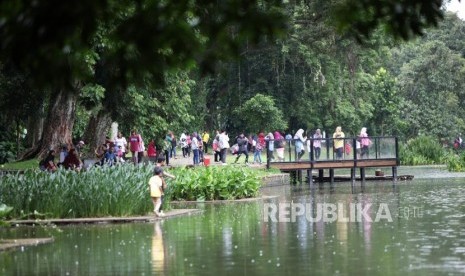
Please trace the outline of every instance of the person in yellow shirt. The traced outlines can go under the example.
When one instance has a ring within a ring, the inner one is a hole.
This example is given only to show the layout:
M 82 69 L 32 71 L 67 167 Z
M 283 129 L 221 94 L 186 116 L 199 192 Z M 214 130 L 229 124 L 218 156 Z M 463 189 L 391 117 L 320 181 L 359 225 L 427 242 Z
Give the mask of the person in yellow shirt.
M 205 154 L 209 153 L 208 152 L 208 150 L 207 146 L 209 142 L 210 137 L 208 132 L 206 131 L 204 131 L 202 136 L 203 148 Z
M 154 169 L 154 175 L 150 178 L 149 182 L 150 190 L 150 194 L 154 207 L 154 212 L 157 217 L 161 217 L 164 215 L 160 212 L 161 202 L 162 204 L 161 197 L 163 194 L 163 180 L 161 177 L 163 173 L 163 171 L 160 166 L 159 168 L 157 165 Z
M 344 146 L 344 139 L 345 135 L 342 131 L 342 130 L 341 126 L 337 126 L 335 132 L 333 135 L 333 142 L 334 148 L 336 155 L 337 160 L 342 159 L 342 158 Z

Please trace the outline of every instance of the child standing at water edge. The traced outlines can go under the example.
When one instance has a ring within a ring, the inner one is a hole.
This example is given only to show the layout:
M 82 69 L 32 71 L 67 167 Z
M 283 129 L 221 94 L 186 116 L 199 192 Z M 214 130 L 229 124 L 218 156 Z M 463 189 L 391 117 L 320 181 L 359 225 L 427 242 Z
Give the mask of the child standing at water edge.
M 165 179 L 165 177 L 169 177 L 170 178 L 175 179 L 175 176 L 167 172 L 162 168 L 165 164 L 165 158 L 162 156 L 161 156 L 157 158 L 156 168 L 157 167 L 161 169 L 161 170 L 162 186 L 161 205 L 159 209 L 160 214 L 163 214 L 162 208 L 163 210 L 164 194 L 165 189 L 166 191 L 167 185 Z
M 156 216 L 160 217 L 164 216 L 164 215 L 160 213 L 161 201 L 161 197 L 163 193 L 163 188 L 162 190 L 163 182 L 161 176 L 163 172 L 161 168 L 157 166 L 154 169 L 154 176 L 151 177 L 149 181 L 150 191 L 150 195 L 152 199 L 152 201 L 154 205 L 154 212 Z

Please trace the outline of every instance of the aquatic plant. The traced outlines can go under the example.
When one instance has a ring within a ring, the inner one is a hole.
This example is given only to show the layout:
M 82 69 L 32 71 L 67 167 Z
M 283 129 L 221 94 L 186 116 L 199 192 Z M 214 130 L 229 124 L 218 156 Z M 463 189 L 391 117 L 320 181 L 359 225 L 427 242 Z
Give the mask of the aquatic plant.
M 199 167 L 194 169 L 185 167 L 172 172 L 176 175 L 176 181 L 172 181 L 168 186 L 167 196 L 173 200 L 181 200 L 196 201 L 213 200 L 238 199 L 252 197 L 256 196 L 260 187 L 260 181 L 256 171 L 247 167 L 221 166 L 212 166 L 208 167 Z
M 114 216 L 124 216 L 147 213 L 151 207 L 147 182 L 152 173 L 152 166 L 120 166 L 118 167 L 105 167 L 93 168 L 89 171 L 79 173 L 61 169 L 54 173 L 43 172 L 38 170 L 27 170 L 22 174 L 9 174 L 2 177 L 0 184 L 0 201 L 14 207 L 12 215 L 16 217 L 23 217 L 29 214 L 40 213 L 44 214 L 48 217 L 64 218 Z
M 17 218 L 34 218 L 41 217 L 68 218 L 141 215 L 149 213 L 153 207 L 151 201 L 148 188 L 148 180 L 152 175 L 153 165 L 141 166 L 131 166 L 104 167 L 95 167 L 88 171 L 79 173 L 61 169 L 54 173 L 43 172 L 36 169 L 23 171 L 25 173 L 8 174 L 0 178 L 0 202 L 3 202 L 14 208 L 10 215 Z M 165 207 L 171 199 L 182 200 L 199 200 L 234 199 L 257 196 L 260 181 L 255 171 L 249 168 L 212 166 L 206 168 L 202 167 L 174 169 L 172 171 L 176 176 L 175 180 L 167 179 L 168 187 L 165 198 Z

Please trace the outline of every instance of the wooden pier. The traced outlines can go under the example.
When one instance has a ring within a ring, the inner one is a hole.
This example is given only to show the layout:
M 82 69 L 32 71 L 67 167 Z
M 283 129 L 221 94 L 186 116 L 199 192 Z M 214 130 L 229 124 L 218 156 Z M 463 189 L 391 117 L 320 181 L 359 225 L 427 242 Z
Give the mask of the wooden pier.
M 268 140 L 266 145 L 267 147 L 267 168 L 275 168 L 279 169 L 283 172 L 289 172 L 294 180 L 302 181 L 302 172 L 306 171 L 308 183 L 312 183 L 314 179 L 321 181 L 328 180 L 333 183 L 335 179 L 334 169 L 350 169 L 350 179 L 353 183 L 358 179 L 362 181 L 366 181 L 366 168 L 380 168 L 391 167 L 393 173 L 390 177 L 393 181 L 397 181 L 397 168 L 400 163 L 398 156 L 398 141 L 397 137 L 370 137 L 370 148 L 366 149 L 363 156 L 361 154 L 361 147 L 356 137 L 352 138 L 344 138 L 344 147 L 343 152 L 338 155 L 333 148 L 334 142 L 332 138 L 323 139 L 319 139 L 318 144 L 321 144 L 320 155 L 316 157 L 316 151 L 314 147 L 315 139 L 310 139 L 304 143 L 305 154 L 298 154 L 296 151 L 296 141 L 292 140 L 286 140 L 284 157 L 279 155 L 275 145 L 284 145 L 281 141 Z M 324 177 L 324 170 L 329 170 L 329 177 Z M 355 176 L 358 169 L 360 173 L 359 177 Z M 318 171 L 316 178 L 313 173 Z M 282 149 L 280 154 L 282 155 Z

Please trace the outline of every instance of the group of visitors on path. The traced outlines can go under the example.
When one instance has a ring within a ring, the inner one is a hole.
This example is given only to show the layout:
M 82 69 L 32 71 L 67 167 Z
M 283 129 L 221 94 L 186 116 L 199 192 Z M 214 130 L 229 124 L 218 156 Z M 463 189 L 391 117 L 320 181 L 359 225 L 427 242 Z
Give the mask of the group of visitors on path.
M 124 163 L 131 160 L 133 164 L 139 164 L 145 159 L 154 163 L 158 157 L 164 157 L 166 165 L 170 165 L 170 159 L 178 159 L 176 148 L 180 146 L 183 158 L 192 158 L 192 165 L 199 165 L 204 162 L 204 158 L 211 146 L 214 162 L 226 164 L 228 151 L 236 156 L 234 163 L 238 162 L 244 155 L 244 163 L 249 164 L 249 152 L 253 157 L 252 164 L 263 164 L 262 151 L 272 161 L 285 162 L 285 149 L 287 145 L 291 145 L 290 141 L 294 141 L 296 161 L 301 161 L 306 152 L 313 154 L 314 160 L 320 160 L 322 143 L 326 141 L 320 129 L 316 129 L 309 140 L 303 129 L 298 129 L 294 135 L 283 133 L 279 131 L 269 132 L 266 136 L 263 130 L 255 134 L 248 134 L 241 132 L 231 140 L 226 130 L 216 131 L 212 137 L 206 129 L 202 134 L 195 131 L 191 133 L 184 131 L 179 135 L 179 141 L 173 131 L 168 131 L 161 145 L 156 145 L 155 139 L 151 139 L 146 148 L 143 137 L 134 129 L 127 140 L 120 131 L 113 139 L 106 137 L 105 142 L 94 150 L 95 156 L 98 160 L 96 164 L 100 166 L 105 165 L 112 166 L 118 163 Z M 78 171 L 84 167 L 81 159 L 82 149 L 85 143 L 80 141 L 74 146 L 64 145 L 59 154 L 59 162 L 55 163 L 56 150 L 51 149 L 46 157 L 40 163 L 40 169 L 50 171 L 54 171 L 60 166 Z M 351 145 L 345 141 L 345 135 L 340 126 L 337 126 L 332 136 L 333 140 L 333 148 L 336 159 L 342 159 L 345 153 L 350 152 Z M 356 140 L 357 157 L 366 158 L 369 154 L 369 149 L 372 143 L 367 134 L 367 128 L 363 126 Z M 131 156 L 127 156 L 130 151 Z
M 83 141 L 79 141 L 75 146 L 68 147 L 67 145 L 63 145 L 59 153 L 59 160 L 56 164 L 55 159 L 57 152 L 54 148 L 50 149 L 45 157 L 39 163 L 39 168 L 44 171 L 55 172 L 59 167 L 63 167 L 67 169 L 78 171 L 82 170 L 83 164 L 81 157 L 82 149 L 85 144 Z

